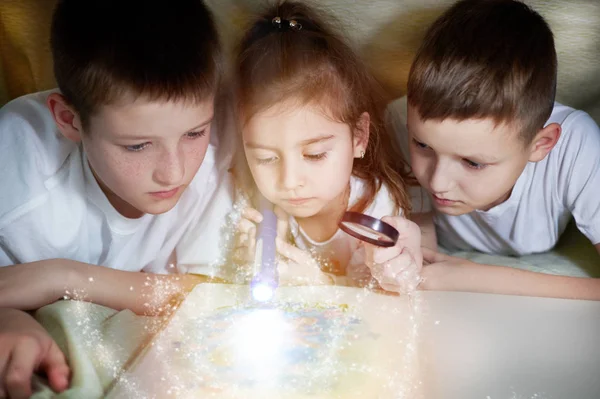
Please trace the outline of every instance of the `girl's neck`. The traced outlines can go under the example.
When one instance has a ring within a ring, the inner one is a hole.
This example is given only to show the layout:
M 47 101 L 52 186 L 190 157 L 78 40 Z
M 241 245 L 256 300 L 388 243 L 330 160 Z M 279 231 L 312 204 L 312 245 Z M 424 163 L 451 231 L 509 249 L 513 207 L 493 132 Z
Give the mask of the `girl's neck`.
M 338 197 L 334 199 L 317 214 L 306 218 L 295 218 L 298 224 L 306 235 L 312 240 L 316 242 L 323 242 L 328 240 L 336 234 L 339 222 L 342 218 L 348 207 L 350 192 L 350 183 L 347 187 Z

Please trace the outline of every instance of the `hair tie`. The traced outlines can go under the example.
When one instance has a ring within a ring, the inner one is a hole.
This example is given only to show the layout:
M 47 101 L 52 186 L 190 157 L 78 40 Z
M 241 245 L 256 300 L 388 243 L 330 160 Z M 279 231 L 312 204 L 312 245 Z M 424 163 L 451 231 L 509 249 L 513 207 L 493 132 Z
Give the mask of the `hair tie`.
M 295 20 L 289 20 L 283 19 L 280 17 L 274 17 L 272 20 L 272 25 L 281 30 L 285 30 L 290 29 L 294 31 L 300 31 L 302 28 L 302 24 Z

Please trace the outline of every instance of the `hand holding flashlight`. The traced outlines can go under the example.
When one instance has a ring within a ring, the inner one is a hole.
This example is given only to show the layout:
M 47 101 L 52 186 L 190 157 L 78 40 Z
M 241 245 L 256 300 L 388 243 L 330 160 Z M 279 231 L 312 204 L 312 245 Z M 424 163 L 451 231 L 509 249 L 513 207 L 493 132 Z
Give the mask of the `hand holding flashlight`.
M 269 298 L 275 290 L 267 287 L 283 286 L 316 285 L 333 284 L 332 278 L 321 270 L 319 264 L 310 253 L 295 246 L 287 241 L 289 225 L 289 215 L 277 206 L 262 212 L 252 208 L 247 208 L 243 210 L 239 228 L 240 232 L 238 241 L 239 263 L 252 264 L 253 290 L 258 298 Z M 267 230 L 270 234 L 267 241 L 271 243 L 273 228 L 273 213 L 276 217 L 276 239 L 275 243 L 278 284 L 271 283 L 265 284 L 266 280 L 272 280 L 268 276 L 274 273 L 270 268 L 266 275 L 262 272 L 265 256 L 270 257 L 272 253 L 270 248 L 265 247 Z M 269 215 L 270 229 L 263 224 L 266 219 L 264 215 Z

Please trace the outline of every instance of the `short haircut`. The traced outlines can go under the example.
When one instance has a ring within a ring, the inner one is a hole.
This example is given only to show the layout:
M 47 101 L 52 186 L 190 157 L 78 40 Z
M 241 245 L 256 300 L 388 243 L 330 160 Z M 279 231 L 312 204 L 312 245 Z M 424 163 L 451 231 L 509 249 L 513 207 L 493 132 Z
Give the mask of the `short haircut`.
M 202 102 L 214 95 L 217 90 L 222 72 L 222 55 L 217 31 L 211 13 L 201 0 L 180 0 L 173 2 L 158 2 L 138 0 L 59 0 L 54 12 L 51 31 L 51 45 L 54 61 L 54 73 L 61 92 L 79 114 L 85 127 L 89 123 L 89 119 L 99 106 L 117 102 L 126 94 L 145 97 L 151 100 Z
M 434 22 L 428 31 L 412 65 L 408 82 L 408 103 L 416 109 L 423 120 L 443 120 L 447 118 L 458 120 L 491 118 L 498 124 L 514 125 L 525 143 L 530 143 L 538 131 L 543 128 L 553 109 L 556 89 L 557 61 L 553 35 L 547 23 L 539 14 L 523 3 L 513 0 L 464 0 L 456 3 Z

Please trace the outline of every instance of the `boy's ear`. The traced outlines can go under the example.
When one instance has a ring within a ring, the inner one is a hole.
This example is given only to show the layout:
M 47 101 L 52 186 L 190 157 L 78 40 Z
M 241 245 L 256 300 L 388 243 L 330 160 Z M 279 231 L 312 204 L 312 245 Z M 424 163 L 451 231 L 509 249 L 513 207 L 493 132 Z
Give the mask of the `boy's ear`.
M 81 137 L 83 133 L 81 121 L 79 115 L 74 109 L 66 100 L 62 94 L 58 93 L 51 93 L 48 97 L 46 101 L 47 106 L 50 111 L 57 126 L 63 136 L 76 143 L 81 141 Z
M 354 158 L 362 158 L 366 151 L 369 139 L 370 131 L 370 116 L 368 112 L 363 112 L 360 117 L 356 125 L 354 133 L 354 140 L 353 144 L 354 148 Z
M 551 123 L 538 132 L 530 145 L 530 153 L 529 162 L 538 162 L 544 159 L 546 156 L 553 148 L 559 140 L 561 133 L 561 125 L 557 123 Z

